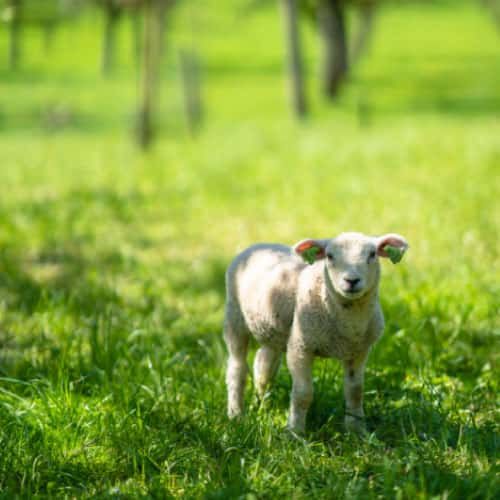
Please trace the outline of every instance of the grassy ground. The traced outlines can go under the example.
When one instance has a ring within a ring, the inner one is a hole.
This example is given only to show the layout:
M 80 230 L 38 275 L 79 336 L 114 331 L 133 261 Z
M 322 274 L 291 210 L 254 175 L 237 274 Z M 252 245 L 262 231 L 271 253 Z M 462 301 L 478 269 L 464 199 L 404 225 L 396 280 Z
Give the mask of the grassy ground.
M 188 138 L 182 121 L 174 49 L 189 44 L 190 11 L 181 11 L 174 21 L 161 109 L 163 134 L 155 151 L 143 156 L 130 144 L 127 125 L 132 120 L 135 92 L 133 65 L 127 58 L 127 26 L 123 26 L 123 60 L 116 76 L 104 82 L 99 76 L 96 19 L 88 18 L 57 33 L 51 58 L 44 57 L 39 34 L 28 32 L 24 69 L 15 76 L 1 69 L 0 104 L 0 495 L 77 497 L 336 498 L 497 498 L 498 402 L 499 267 L 500 75 L 498 35 L 488 17 L 468 4 L 445 3 L 426 7 L 393 7 L 381 13 L 373 51 L 354 70 L 352 82 L 334 109 L 313 96 L 313 117 L 301 126 L 290 123 L 283 88 L 280 20 L 274 7 L 250 15 L 240 10 L 218 14 L 208 5 L 194 21 L 205 65 L 206 127 L 196 140 Z M 232 255 L 254 241 L 294 242 L 306 236 L 331 236 L 343 230 L 358 230 L 376 234 L 397 230 L 409 239 L 412 249 L 401 265 L 383 264 L 382 300 L 387 320 L 386 334 L 373 352 L 367 372 L 366 409 L 371 436 L 363 442 L 344 433 L 341 373 L 335 360 L 319 360 L 315 366 L 315 396 L 305 441 L 290 440 L 284 431 L 291 380 L 282 366 L 270 399 L 259 406 L 249 386 L 247 419 L 236 424 L 225 419 L 225 350 L 220 334 L 224 296 L 223 272 Z M 312 30 L 305 26 L 309 70 L 314 77 L 317 60 Z M 61 126 L 51 118 L 53 106 L 63 106 L 68 117 Z

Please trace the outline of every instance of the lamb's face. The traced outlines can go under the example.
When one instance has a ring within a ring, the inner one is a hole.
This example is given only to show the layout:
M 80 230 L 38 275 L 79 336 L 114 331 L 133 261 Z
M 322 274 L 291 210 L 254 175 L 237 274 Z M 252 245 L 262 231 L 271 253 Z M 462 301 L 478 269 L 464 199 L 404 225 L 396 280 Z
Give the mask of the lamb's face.
M 347 299 L 354 300 L 361 297 L 377 287 L 380 273 L 379 257 L 391 257 L 392 262 L 398 262 L 408 248 L 408 242 L 401 236 L 393 233 L 378 237 L 373 237 L 358 233 L 341 233 L 335 238 L 326 240 L 310 239 L 301 240 L 293 248 L 294 252 L 309 262 L 325 259 L 325 267 L 329 281 L 327 285 L 333 287 L 334 291 Z M 385 250 L 388 245 L 399 254 L 397 260 Z
M 331 284 L 336 292 L 345 298 L 352 300 L 359 298 L 375 288 L 378 284 L 380 273 L 377 250 L 377 239 L 356 233 L 343 233 L 326 244 L 325 255 L 325 264 Z

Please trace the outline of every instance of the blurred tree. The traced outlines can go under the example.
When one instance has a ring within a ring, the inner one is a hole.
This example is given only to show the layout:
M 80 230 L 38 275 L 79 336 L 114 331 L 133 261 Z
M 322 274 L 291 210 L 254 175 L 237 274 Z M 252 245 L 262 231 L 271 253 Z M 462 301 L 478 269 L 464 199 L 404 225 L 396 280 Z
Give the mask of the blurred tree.
M 115 67 L 116 59 L 116 36 L 117 28 L 124 6 L 122 0 L 97 0 L 97 2 L 102 8 L 104 15 L 104 27 L 102 53 L 101 66 L 102 75 L 106 76 L 109 75 Z
M 369 46 L 373 31 L 376 5 L 383 0 L 281 0 L 285 22 L 288 65 L 290 77 L 290 86 L 292 90 L 292 105 L 296 115 L 303 116 L 307 113 L 307 103 L 305 89 L 305 81 L 300 40 L 298 13 L 312 21 L 317 25 L 322 40 L 323 52 L 321 67 L 321 86 L 325 95 L 332 99 L 337 95 L 340 87 L 347 77 L 350 63 L 357 61 Z M 347 8 L 353 8 L 356 13 L 357 20 L 352 38 L 348 39 L 347 18 Z M 272 0 L 248 0 L 247 9 L 257 8 L 269 4 Z
M 157 100 L 157 92 L 162 51 L 164 28 L 167 10 L 175 5 L 175 0 L 143 0 L 142 5 L 144 13 L 143 39 L 139 99 L 139 106 L 137 122 L 136 138 L 139 145 L 142 149 L 147 149 L 152 143 L 155 133 L 155 121 L 153 113 L 153 108 Z
M 23 3 L 22 0 L 7 0 L 5 3 L 2 15 L 3 20 L 7 23 L 9 32 L 9 43 L 8 62 L 10 70 L 17 70 L 20 64 L 21 54 L 21 26 L 22 28 L 21 20 Z
M 101 68 L 104 75 L 108 75 L 114 69 L 116 62 L 116 35 L 118 22 L 126 10 L 131 11 L 135 41 L 134 45 L 136 56 L 140 66 L 139 89 L 139 101 L 136 128 L 136 141 L 142 149 L 147 149 L 153 141 L 156 127 L 154 113 L 154 108 L 157 107 L 158 89 L 165 24 L 167 10 L 175 4 L 175 0 L 93 0 L 103 9 L 105 18 L 104 28 L 102 62 Z
M 116 38 L 120 21 L 126 13 L 130 14 L 134 36 L 134 55 L 137 62 L 140 58 L 139 52 L 141 44 L 139 40 L 141 36 L 140 21 L 140 8 L 144 5 L 144 0 L 93 0 L 93 2 L 99 6 L 103 13 L 104 20 L 103 27 L 103 37 L 101 61 L 101 71 L 103 76 L 108 76 L 112 74 L 116 67 Z
M 304 81 L 304 76 L 298 19 L 297 12 L 297 6 L 295 0 L 281 0 L 282 8 L 284 17 L 288 64 L 290 76 L 290 84 L 292 100 L 292 107 L 295 114 L 300 118 L 306 117 L 307 111 L 307 104 Z
M 301 9 L 305 16 L 317 24 L 319 33 L 322 39 L 323 51 L 321 70 L 323 91 L 326 96 L 333 99 L 338 93 L 340 87 L 347 77 L 350 65 L 359 59 L 368 47 L 370 42 L 373 30 L 375 9 L 380 0 L 301 0 Z M 353 36 L 349 39 L 347 23 L 348 9 L 354 9 L 357 19 Z
M 44 33 L 45 48 L 49 49 L 52 36 L 57 25 L 64 17 L 74 13 L 75 9 L 79 4 L 80 0 L 44 0 L 43 2 L 39 0 L 0 0 L 0 8 L 1 18 L 7 25 L 9 36 L 9 66 L 11 70 L 15 70 L 19 68 L 22 60 L 22 35 L 23 27 L 27 25 L 33 25 L 42 29 Z
M 340 85 L 347 75 L 348 69 L 348 49 L 347 38 L 346 17 L 343 0 L 319 0 L 317 8 L 317 12 L 320 34 L 321 32 L 324 47 L 323 54 L 322 86 L 324 92 L 327 97 L 332 98 L 336 96 Z

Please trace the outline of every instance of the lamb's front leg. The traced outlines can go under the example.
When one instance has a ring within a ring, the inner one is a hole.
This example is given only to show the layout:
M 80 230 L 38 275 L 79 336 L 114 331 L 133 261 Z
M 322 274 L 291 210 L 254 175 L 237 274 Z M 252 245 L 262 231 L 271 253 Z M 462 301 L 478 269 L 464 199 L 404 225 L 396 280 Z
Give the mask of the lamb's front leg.
M 350 360 L 343 362 L 344 374 L 344 390 L 346 405 L 345 425 L 347 430 L 359 433 L 365 432 L 363 402 L 364 380 L 364 374 L 368 351 L 362 355 Z
M 309 353 L 297 352 L 293 349 L 287 350 L 287 363 L 292 379 L 292 391 L 291 396 L 290 411 L 287 425 L 288 429 L 298 433 L 303 433 L 305 429 L 306 417 L 309 408 L 313 398 L 312 365 L 313 357 Z

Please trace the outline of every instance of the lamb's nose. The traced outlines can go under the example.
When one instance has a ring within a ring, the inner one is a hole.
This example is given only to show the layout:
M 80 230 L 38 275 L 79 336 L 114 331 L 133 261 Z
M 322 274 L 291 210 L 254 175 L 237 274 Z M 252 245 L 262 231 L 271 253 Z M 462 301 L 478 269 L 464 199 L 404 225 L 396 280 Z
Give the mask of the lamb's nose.
M 360 282 L 360 278 L 344 278 L 344 279 L 350 286 L 350 288 L 355 288 L 356 285 Z

